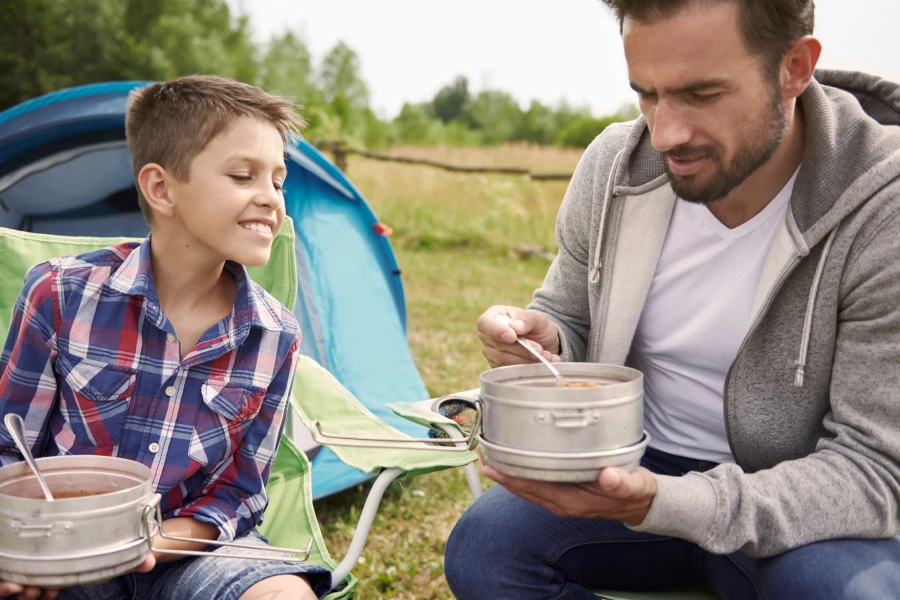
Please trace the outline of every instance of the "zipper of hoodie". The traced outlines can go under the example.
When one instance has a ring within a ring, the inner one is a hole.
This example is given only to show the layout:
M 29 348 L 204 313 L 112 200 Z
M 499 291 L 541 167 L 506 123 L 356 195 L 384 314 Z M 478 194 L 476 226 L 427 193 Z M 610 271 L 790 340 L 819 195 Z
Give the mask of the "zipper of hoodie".
M 732 441 L 729 413 L 728 390 L 733 369 L 752 336 L 756 331 L 766 315 L 775 296 L 780 291 L 786 280 L 802 260 L 803 256 L 795 256 L 791 263 L 783 270 L 775 284 L 766 297 L 757 316 L 751 325 L 737 352 L 733 361 L 729 367 L 725 380 L 723 390 L 723 410 L 728 444 L 735 462 L 739 464 Z
M 614 240 L 608 238 L 613 223 L 616 227 L 612 230 L 617 232 L 621 213 L 620 203 L 616 202 L 616 195 L 611 193 L 608 206 L 609 213 L 605 221 L 597 243 L 602 243 L 600 261 L 601 268 L 598 274 L 600 281 L 596 284 L 599 288 L 598 305 L 595 312 L 598 316 L 596 330 L 598 334 L 595 341 L 593 334 L 595 327 L 592 319 L 589 329 L 587 358 L 588 362 L 596 361 L 598 357 L 600 348 L 599 339 L 605 326 L 606 312 L 603 307 L 604 298 L 608 298 L 609 278 L 603 277 L 603 268 L 612 260 Z

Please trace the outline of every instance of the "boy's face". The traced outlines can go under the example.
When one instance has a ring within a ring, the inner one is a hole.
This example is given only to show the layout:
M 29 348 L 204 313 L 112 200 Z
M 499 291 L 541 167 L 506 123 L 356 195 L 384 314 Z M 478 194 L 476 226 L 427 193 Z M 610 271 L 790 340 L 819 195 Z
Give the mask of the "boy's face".
M 190 238 L 212 252 L 218 259 L 229 260 L 248 266 L 262 266 L 268 261 L 274 237 L 284 222 L 285 212 L 282 187 L 286 176 L 283 141 L 277 129 L 271 125 L 256 120 L 242 119 L 232 124 L 225 132 L 211 141 L 192 161 L 187 182 L 173 182 L 172 191 L 176 207 L 176 217 Z

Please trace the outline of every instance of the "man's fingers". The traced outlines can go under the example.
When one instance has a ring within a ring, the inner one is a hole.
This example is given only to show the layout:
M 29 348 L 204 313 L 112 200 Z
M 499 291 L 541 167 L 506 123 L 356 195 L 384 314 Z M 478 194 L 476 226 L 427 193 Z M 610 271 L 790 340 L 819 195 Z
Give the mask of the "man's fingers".
M 24 597 L 28 600 L 39 600 L 42 594 L 42 589 L 35 587 L 26 587 L 24 593 Z
M 628 473 L 617 467 L 608 467 L 601 470 L 598 479 L 598 483 L 601 490 L 606 494 L 613 497 L 626 497 L 630 495 L 631 491 L 631 483 L 628 476 Z
M 477 325 L 477 329 L 479 333 L 484 335 L 493 340 L 509 344 L 515 342 L 517 336 L 509 321 L 510 317 L 510 309 L 516 310 L 512 307 L 496 306 L 489 309 L 478 318 Z
M 619 467 L 608 467 L 601 470 L 598 479 L 598 484 L 602 492 L 609 497 L 626 499 L 631 497 L 644 495 L 650 491 L 655 491 L 655 481 L 646 469 L 640 468 L 630 473 Z
M 511 365 L 528 364 L 536 362 L 535 358 L 522 349 L 526 356 L 501 351 L 494 347 L 488 346 L 483 346 L 482 353 L 492 367 L 506 366 Z
M 20 593 L 25 589 L 22 585 L 11 582 L 5 581 L 0 581 L 0 597 L 5 597 Z

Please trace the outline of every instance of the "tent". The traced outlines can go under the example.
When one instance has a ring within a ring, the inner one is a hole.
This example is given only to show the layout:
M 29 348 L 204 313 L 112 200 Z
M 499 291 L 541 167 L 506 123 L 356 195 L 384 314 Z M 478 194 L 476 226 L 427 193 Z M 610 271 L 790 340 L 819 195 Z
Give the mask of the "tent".
M 422 428 L 393 414 L 384 404 L 425 400 L 429 396 L 412 359 L 407 345 L 405 303 L 400 272 L 391 246 L 369 205 L 344 174 L 308 143 L 301 140 L 287 150 L 286 208 L 295 228 L 298 298 L 294 311 L 303 330 L 302 352 L 323 365 L 375 415 L 406 434 L 422 435 Z M 128 93 L 146 82 L 113 82 L 81 86 L 49 94 L 0 112 L 0 227 L 55 234 L 145 237 L 148 229 L 138 208 L 124 130 L 125 104 Z M 313 495 L 316 499 L 350 487 L 371 477 L 342 463 L 329 449 L 317 447 L 302 424 L 287 428 L 296 444 L 312 458 Z

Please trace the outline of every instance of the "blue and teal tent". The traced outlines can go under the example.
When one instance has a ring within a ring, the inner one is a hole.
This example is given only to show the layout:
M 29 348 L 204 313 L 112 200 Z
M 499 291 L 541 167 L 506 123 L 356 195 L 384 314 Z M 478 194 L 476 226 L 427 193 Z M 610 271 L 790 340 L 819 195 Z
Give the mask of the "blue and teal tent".
M 347 177 L 311 145 L 301 140 L 288 149 L 285 201 L 296 231 L 298 298 L 294 311 L 304 331 L 302 351 L 323 365 L 379 418 L 410 435 L 421 435 L 421 429 L 384 408 L 387 402 L 426 400 L 428 394 L 411 357 L 407 343 L 405 303 L 400 272 L 389 240 L 380 234 L 375 214 Z M 63 235 L 145 237 L 148 229 L 138 208 L 124 130 L 125 104 L 128 93 L 143 82 L 114 82 L 82 86 L 49 94 L 0 112 L 0 227 Z M 301 425 L 291 433 L 299 446 L 312 456 L 313 497 L 320 498 L 360 483 L 370 476 L 343 464 L 328 448 L 318 448 Z

